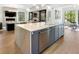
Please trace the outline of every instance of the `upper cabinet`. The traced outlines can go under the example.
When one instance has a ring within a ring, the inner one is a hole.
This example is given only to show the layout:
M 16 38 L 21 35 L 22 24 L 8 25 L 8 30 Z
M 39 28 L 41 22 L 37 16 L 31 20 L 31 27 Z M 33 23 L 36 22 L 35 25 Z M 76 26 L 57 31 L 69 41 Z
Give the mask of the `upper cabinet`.
M 27 21 L 27 15 L 28 15 L 26 10 L 24 9 L 17 9 L 17 23 L 22 23 Z
M 25 12 L 18 12 L 18 21 L 25 21 Z
M 29 20 L 32 20 L 33 18 L 33 12 L 29 12 Z
M 0 6 L 0 22 L 3 22 L 3 10 Z
M 55 19 L 61 19 L 61 11 L 59 10 L 55 10 Z
M 25 23 L 28 19 L 28 11 L 27 13 L 26 9 L 19 8 L 15 8 L 5 7 L 3 9 L 3 15 L 4 21 L 5 23 L 6 19 L 14 19 L 15 21 L 15 23 Z
M 46 9 L 42 10 L 34 11 L 29 12 L 29 20 L 39 22 L 46 21 Z
M 40 10 L 39 13 L 39 20 L 42 21 L 46 21 L 46 10 Z

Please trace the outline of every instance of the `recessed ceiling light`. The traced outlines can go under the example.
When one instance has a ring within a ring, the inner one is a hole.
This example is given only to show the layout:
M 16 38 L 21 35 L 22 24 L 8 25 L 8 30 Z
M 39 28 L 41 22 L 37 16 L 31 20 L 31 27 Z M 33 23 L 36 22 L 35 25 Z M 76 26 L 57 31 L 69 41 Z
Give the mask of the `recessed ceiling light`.
M 28 8 L 25 10 L 30 11 L 30 9 Z

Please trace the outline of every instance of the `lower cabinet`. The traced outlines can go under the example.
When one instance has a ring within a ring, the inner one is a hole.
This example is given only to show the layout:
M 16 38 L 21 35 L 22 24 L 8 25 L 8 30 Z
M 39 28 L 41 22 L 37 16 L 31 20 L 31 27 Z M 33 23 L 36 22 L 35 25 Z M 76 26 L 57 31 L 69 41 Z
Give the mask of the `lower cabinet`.
M 41 53 L 48 45 L 48 38 L 49 40 L 48 35 L 48 29 L 44 29 L 42 30 L 36 31 L 32 33 L 32 45 L 31 43 L 32 47 L 32 53 L 34 54 Z
M 64 35 L 64 25 L 62 25 L 62 30 L 61 28 L 62 32 L 61 30 L 61 35 Z
M 62 35 L 62 25 L 60 25 L 59 28 L 59 39 Z
M 59 26 L 59 38 L 64 35 L 64 25 L 62 24 L 60 25 Z
M 56 25 L 55 28 L 55 41 L 58 40 L 59 36 L 59 25 Z
M 0 23 L 0 29 L 2 29 L 2 23 Z
M 39 38 L 38 39 L 39 43 L 38 41 L 39 47 L 38 46 L 39 49 L 39 53 L 43 51 L 48 45 L 48 41 L 49 37 L 48 33 L 48 29 L 44 29 L 39 31 Z
M 49 37 L 48 46 L 55 42 L 55 26 L 51 27 L 49 29 Z
M 31 42 L 32 50 L 31 49 L 32 53 L 32 54 L 36 54 L 40 52 L 38 52 L 39 48 L 38 50 L 39 46 L 38 44 L 39 42 L 39 37 L 38 39 L 39 35 L 39 31 L 34 31 L 36 32 L 32 32 L 32 37 L 31 35 L 32 41 L 31 39 L 32 44 Z
M 15 24 L 7 24 L 6 27 L 7 27 L 7 31 L 11 31 L 15 29 Z
M 51 27 L 47 29 L 44 29 L 37 31 L 32 32 L 31 39 L 32 37 L 31 43 L 32 41 L 31 45 L 32 47 L 31 46 L 32 50 L 31 50 L 33 54 L 41 53 L 44 49 L 48 47 L 61 37 L 63 34 L 64 36 L 64 26 L 62 25 L 57 25 L 52 27 Z

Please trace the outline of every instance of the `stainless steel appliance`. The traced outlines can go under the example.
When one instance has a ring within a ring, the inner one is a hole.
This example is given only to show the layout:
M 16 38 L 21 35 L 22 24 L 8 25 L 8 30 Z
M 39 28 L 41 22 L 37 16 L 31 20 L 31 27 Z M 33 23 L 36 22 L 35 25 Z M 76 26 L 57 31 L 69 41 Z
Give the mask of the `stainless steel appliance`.
M 39 33 L 39 42 L 38 40 L 39 44 L 39 54 L 41 52 L 47 47 L 48 43 L 48 33 L 47 29 L 43 29 L 45 30 L 41 30 Z

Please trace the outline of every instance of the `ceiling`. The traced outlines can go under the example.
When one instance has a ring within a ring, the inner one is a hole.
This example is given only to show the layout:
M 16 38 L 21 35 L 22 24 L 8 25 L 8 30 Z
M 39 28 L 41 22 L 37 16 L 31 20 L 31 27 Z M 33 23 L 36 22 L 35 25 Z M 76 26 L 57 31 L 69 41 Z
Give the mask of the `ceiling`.
M 76 4 L 35 4 L 37 5 L 29 4 L 22 4 L 24 7 L 29 8 L 33 7 L 34 6 L 51 6 L 53 8 L 59 7 L 63 7 L 72 6 Z
M 0 6 L 7 7 L 11 7 L 18 8 L 22 8 L 27 9 L 28 8 L 32 8 L 36 7 L 36 6 L 44 8 L 43 7 L 51 6 L 49 7 L 54 8 L 64 7 L 75 6 L 77 5 L 75 4 L 1 4 Z

